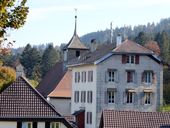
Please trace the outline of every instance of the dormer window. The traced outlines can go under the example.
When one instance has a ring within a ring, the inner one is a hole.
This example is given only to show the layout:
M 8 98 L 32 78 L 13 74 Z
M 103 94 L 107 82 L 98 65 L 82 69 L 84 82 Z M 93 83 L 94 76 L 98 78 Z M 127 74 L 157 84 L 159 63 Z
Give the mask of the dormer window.
M 79 57 L 80 55 L 80 51 L 76 51 L 76 57 Z
M 122 63 L 125 64 L 139 64 L 139 55 L 122 55 Z

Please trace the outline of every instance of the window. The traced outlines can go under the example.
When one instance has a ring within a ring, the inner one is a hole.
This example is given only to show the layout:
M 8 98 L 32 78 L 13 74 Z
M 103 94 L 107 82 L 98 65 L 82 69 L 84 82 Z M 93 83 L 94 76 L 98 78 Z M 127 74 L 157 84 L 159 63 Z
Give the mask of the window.
M 139 64 L 139 55 L 122 55 L 122 63 L 124 64 L 128 63 L 129 64 Z
M 153 73 L 152 71 L 144 71 L 142 77 L 142 82 L 149 84 L 152 83 Z
M 88 91 L 87 94 L 87 101 L 88 103 L 92 103 L 93 94 L 92 91 Z
M 82 72 L 81 73 L 81 82 L 85 83 L 86 81 L 86 72 L 84 71 Z
M 135 72 L 133 71 L 127 71 L 127 83 L 133 83 L 134 81 L 134 76 Z
M 88 71 L 88 82 L 93 82 L 93 71 Z
M 146 104 L 151 104 L 151 93 L 145 93 L 144 102 Z
M 80 55 L 80 51 L 76 51 L 76 57 L 79 57 Z
M 86 91 L 81 91 L 81 102 L 84 103 L 86 102 Z
M 114 82 L 115 80 L 115 71 L 113 70 L 108 70 L 108 81 L 110 82 Z
M 86 117 L 87 124 L 92 124 L 92 112 L 87 112 L 87 119 Z
M 115 101 L 115 91 L 111 90 L 109 90 L 108 89 L 107 94 L 108 103 L 114 103 Z
M 74 102 L 77 103 L 79 102 L 79 91 L 75 91 L 74 94 Z
M 22 128 L 34 128 L 32 126 L 32 122 L 22 122 Z
M 80 81 L 80 72 L 75 72 L 75 83 L 79 83 Z
M 133 92 L 127 92 L 127 102 L 125 103 L 133 103 Z
M 59 123 L 57 122 L 51 122 L 50 124 L 50 128 L 59 128 Z

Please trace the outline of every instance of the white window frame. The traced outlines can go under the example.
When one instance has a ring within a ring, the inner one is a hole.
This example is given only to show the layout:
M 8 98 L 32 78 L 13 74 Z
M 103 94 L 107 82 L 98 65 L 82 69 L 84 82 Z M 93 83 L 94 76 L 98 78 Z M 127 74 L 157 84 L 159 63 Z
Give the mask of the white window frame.
M 50 128 L 60 128 L 60 123 L 58 122 L 51 122 L 50 124 Z
M 87 94 L 87 101 L 88 103 L 92 103 L 93 101 L 93 92 L 92 91 L 88 91 Z
M 86 101 L 86 91 L 81 91 L 81 103 L 85 103 Z
M 150 105 L 151 103 L 151 97 L 152 93 L 150 92 L 145 92 L 144 95 L 144 104 L 146 105 Z
M 74 94 L 74 102 L 77 103 L 79 102 L 79 91 L 75 91 Z
M 80 81 L 80 72 L 75 72 L 75 83 L 79 83 Z
M 116 76 L 115 70 L 108 70 L 108 82 L 115 82 L 115 74 Z
M 133 102 L 134 97 L 134 93 L 132 92 L 126 92 L 126 103 L 129 104 L 133 104 L 134 100 Z
M 91 71 L 88 71 L 88 82 L 93 82 L 93 70 L 89 70 Z
M 88 124 L 92 124 L 92 112 L 87 112 L 86 117 L 87 117 L 86 120 L 87 125 Z
M 22 122 L 22 128 L 29 128 L 33 128 L 33 123 L 31 122 Z M 30 127 L 29 126 L 30 124 Z
M 126 63 L 131 64 L 135 64 L 136 60 L 135 59 L 135 55 L 127 55 L 126 58 Z
M 112 104 L 115 103 L 115 91 L 113 90 L 108 90 L 107 93 L 107 100 L 108 104 Z
M 144 76 L 143 81 L 145 84 L 151 84 L 152 83 L 153 73 L 152 71 L 144 71 L 143 78 Z
M 82 71 L 81 74 L 81 82 L 84 83 L 86 82 L 86 71 Z

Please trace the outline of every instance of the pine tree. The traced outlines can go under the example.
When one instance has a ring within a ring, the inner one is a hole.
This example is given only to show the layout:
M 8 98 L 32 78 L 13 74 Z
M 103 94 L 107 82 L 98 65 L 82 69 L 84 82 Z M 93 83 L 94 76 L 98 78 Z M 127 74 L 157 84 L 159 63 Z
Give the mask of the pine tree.
M 42 65 L 41 63 L 42 76 L 44 77 L 47 72 L 52 68 L 59 59 L 59 54 L 53 46 L 54 45 L 50 44 L 49 45 L 45 50 L 42 57 Z

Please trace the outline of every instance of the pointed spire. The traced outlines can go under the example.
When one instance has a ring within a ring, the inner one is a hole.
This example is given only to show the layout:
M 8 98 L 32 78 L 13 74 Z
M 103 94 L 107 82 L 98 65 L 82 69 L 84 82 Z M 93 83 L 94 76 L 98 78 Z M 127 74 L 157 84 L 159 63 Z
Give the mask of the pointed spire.
M 77 27 L 77 9 L 75 7 L 75 26 L 74 35 L 78 34 L 77 33 L 77 29 L 76 31 Z

